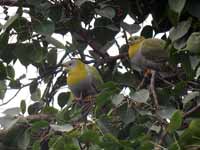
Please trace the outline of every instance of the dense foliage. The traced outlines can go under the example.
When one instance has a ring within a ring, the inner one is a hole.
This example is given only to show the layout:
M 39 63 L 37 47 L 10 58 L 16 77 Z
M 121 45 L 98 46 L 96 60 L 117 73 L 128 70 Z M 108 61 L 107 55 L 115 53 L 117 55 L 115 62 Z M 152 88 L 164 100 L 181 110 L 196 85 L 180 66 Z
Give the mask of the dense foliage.
M 200 72 L 200 0 L 194 0 L 73 0 L 6 0 L 0 2 L 1 6 L 4 10 L 2 15 L 7 22 L 0 26 L 1 31 L 0 38 L 0 96 L 2 100 L 8 89 L 14 89 L 18 92 L 28 86 L 30 90 L 30 96 L 34 103 L 28 106 L 26 100 L 21 99 L 21 108 L 11 108 L 3 112 L 5 116 L 0 118 L 0 123 L 3 128 L 0 133 L 0 149 L 5 150 L 16 149 L 23 150 L 27 149 L 40 150 L 112 150 L 145 150 L 158 149 L 181 150 L 195 150 L 200 149 L 200 84 L 199 80 Z M 149 92 L 150 79 L 147 79 L 142 87 L 137 88 L 144 75 L 130 68 L 130 63 L 127 56 L 128 44 L 128 37 L 140 31 L 145 38 L 157 36 L 160 32 L 170 48 L 170 63 L 180 66 L 185 72 L 169 78 L 163 78 L 155 77 L 155 93 Z M 105 84 L 101 86 L 101 91 L 92 101 L 88 120 L 83 119 L 82 106 L 73 101 L 73 97 L 69 91 L 58 93 L 61 88 L 66 85 L 66 72 L 62 69 L 61 65 L 66 59 L 79 58 L 83 61 L 98 68 L 104 80 Z M 29 79 L 30 83 L 24 85 L 22 81 L 26 76 L 15 78 L 15 70 L 13 66 L 18 59 L 24 67 L 32 65 L 38 69 L 38 77 Z M 72 42 L 66 38 L 65 45 L 50 35 L 56 33 L 62 35 L 71 34 Z M 108 50 L 112 45 L 116 45 L 116 50 L 119 54 L 115 56 L 110 56 Z M 8 9 L 15 6 L 19 9 L 14 16 L 8 16 Z M 128 14 L 136 22 L 132 24 L 123 21 Z M 151 25 L 143 26 L 144 21 L 150 15 L 152 15 Z M 115 38 L 118 33 L 122 34 L 123 45 Z M 65 53 L 60 60 L 57 56 L 61 49 Z M 158 99 L 159 108 L 154 106 L 155 94 Z M 53 101 L 58 102 L 60 108 L 55 108 Z M 40 89 L 41 85 L 45 87 L 44 91 Z M 16 41 L 11 43 L 14 35 Z M 54 96 L 59 93 L 58 99 Z M 3 106 L 8 102 L 3 101 Z

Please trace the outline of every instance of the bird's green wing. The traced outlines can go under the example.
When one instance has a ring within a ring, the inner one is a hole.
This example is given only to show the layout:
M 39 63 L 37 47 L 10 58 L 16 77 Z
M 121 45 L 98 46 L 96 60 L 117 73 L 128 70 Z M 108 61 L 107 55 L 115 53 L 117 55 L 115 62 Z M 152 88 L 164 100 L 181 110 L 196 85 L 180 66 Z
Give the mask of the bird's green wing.
M 98 82 L 96 84 L 98 85 L 103 84 L 103 80 L 100 74 L 97 69 L 93 66 L 90 66 L 90 68 L 92 75 L 94 78 L 95 82 Z
M 156 39 L 148 38 L 150 39 L 145 39 L 140 49 L 142 54 L 146 59 L 151 60 L 156 62 L 160 62 L 168 60 L 169 56 L 169 51 L 165 47 L 166 42 L 164 40 L 160 39 Z

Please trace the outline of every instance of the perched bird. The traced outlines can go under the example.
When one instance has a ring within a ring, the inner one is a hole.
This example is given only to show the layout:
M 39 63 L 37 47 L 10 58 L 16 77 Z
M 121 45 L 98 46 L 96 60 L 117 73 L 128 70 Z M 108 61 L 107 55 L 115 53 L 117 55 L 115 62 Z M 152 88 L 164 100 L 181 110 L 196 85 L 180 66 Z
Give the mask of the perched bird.
M 163 40 L 162 39 L 150 38 L 145 39 L 144 37 L 140 36 L 135 36 L 130 38 L 129 48 L 128 51 L 128 55 L 130 59 L 132 67 L 136 70 L 139 71 L 143 71 L 146 69 L 151 69 L 160 72 L 168 72 L 170 68 L 168 61 L 169 59 L 169 50 L 165 48 L 166 44 L 167 43 Z
M 102 78 L 100 74 L 96 68 L 87 64 L 83 63 L 81 60 L 77 59 L 74 59 L 69 61 L 64 64 L 63 65 L 68 72 L 67 80 L 67 84 L 75 97 L 77 99 L 81 100 L 87 97 L 88 96 L 92 96 L 98 93 L 99 92 L 98 88 L 103 82 Z

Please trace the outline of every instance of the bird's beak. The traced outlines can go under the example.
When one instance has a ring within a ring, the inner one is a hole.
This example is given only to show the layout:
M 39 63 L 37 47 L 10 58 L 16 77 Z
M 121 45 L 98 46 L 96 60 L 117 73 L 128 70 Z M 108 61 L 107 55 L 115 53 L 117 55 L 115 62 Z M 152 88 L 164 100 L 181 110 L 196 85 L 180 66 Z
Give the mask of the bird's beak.
M 67 72 L 69 70 L 69 66 L 65 63 L 61 65 Z

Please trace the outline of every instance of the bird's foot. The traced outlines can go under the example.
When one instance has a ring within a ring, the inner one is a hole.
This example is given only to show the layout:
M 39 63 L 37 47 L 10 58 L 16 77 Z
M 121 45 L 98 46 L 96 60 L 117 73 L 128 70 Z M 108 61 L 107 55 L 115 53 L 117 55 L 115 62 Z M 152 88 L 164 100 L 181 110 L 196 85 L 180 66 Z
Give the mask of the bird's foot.
M 147 68 L 148 69 L 144 69 L 144 77 L 150 77 L 148 76 L 152 75 L 152 70 Z
M 152 94 L 154 101 L 154 105 L 156 110 L 160 109 L 159 108 L 158 98 L 155 90 L 155 79 L 156 71 L 152 71 L 152 74 L 150 84 L 150 91 Z
M 94 95 L 90 95 L 88 96 L 87 96 L 84 98 L 84 102 L 89 102 L 94 101 L 95 97 Z
M 144 69 L 144 76 L 142 80 L 139 84 L 136 89 L 137 90 L 141 89 L 143 87 L 146 80 L 147 79 L 152 75 L 152 70 L 147 68 L 148 69 Z

